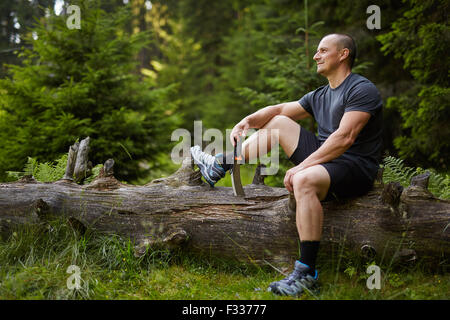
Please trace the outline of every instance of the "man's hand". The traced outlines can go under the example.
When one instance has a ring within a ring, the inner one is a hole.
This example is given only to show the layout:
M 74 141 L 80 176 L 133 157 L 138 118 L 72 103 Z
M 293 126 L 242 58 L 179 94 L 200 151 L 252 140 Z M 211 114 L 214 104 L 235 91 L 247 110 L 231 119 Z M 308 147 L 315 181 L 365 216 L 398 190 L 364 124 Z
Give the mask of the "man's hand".
M 292 180 L 295 174 L 305 169 L 301 164 L 298 165 L 288 170 L 287 171 L 285 175 L 284 182 L 284 184 L 286 188 L 289 192 L 293 192 L 293 180 Z
M 237 124 L 235 126 L 232 130 L 231 134 L 230 135 L 230 139 L 233 146 L 234 148 L 235 144 L 235 140 L 236 141 L 242 137 L 245 137 L 249 128 L 249 124 L 247 120 L 245 118 Z

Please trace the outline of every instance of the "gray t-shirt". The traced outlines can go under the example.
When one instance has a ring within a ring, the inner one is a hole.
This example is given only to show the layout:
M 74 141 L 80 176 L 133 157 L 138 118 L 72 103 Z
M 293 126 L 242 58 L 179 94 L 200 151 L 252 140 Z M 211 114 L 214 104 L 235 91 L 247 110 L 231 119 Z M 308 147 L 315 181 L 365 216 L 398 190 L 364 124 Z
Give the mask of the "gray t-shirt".
M 299 101 L 300 105 L 309 113 L 312 115 L 318 124 L 318 138 L 321 144 L 328 138 L 330 134 L 337 130 L 344 113 L 350 111 L 361 111 L 370 113 L 371 116 L 368 122 L 358 135 L 354 143 L 341 157 L 356 162 L 371 180 L 375 179 L 381 158 L 382 144 L 382 99 L 375 85 L 363 76 L 357 74 L 351 73 L 339 86 L 333 89 L 328 85 L 322 86 L 317 89 L 306 94 Z

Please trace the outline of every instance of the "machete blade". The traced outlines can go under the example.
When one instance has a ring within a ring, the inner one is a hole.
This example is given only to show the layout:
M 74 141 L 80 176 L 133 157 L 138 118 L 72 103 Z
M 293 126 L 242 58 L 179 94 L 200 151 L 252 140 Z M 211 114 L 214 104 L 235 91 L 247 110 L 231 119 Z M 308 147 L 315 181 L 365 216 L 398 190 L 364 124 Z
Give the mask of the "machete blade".
M 235 139 L 234 154 L 233 166 L 232 171 L 232 183 L 233 191 L 235 196 L 244 197 L 245 197 L 245 195 L 241 181 L 240 174 L 240 161 L 242 160 L 241 151 L 241 139 Z

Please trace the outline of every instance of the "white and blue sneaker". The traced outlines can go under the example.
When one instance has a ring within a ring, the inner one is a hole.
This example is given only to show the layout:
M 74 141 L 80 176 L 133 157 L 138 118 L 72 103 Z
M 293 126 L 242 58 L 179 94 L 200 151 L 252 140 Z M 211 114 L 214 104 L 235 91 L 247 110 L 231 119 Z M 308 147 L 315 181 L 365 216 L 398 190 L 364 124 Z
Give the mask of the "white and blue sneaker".
M 225 176 L 226 172 L 220 164 L 218 160 L 219 154 L 215 156 L 206 153 L 201 151 L 200 146 L 196 145 L 190 148 L 191 155 L 195 163 L 199 168 L 202 175 L 205 179 L 210 185 L 212 187 L 222 178 Z
M 299 296 L 306 291 L 314 293 L 318 293 L 318 273 L 316 269 L 313 277 L 309 274 L 310 267 L 296 260 L 294 269 L 292 273 L 284 279 L 271 283 L 268 288 L 267 291 L 280 295 Z

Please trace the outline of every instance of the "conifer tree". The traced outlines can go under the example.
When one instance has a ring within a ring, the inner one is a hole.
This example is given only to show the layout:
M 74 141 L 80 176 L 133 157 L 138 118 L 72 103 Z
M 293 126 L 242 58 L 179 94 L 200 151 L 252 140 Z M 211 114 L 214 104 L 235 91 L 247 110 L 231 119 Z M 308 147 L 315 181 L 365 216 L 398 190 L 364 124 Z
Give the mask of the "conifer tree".
M 29 155 L 40 161 L 49 161 L 59 158 L 79 138 L 91 137 L 90 159 L 94 164 L 103 163 L 110 157 L 116 160 L 116 175 L 123 179 L 135 179 L 142 176 L 143 172 L 140 163 L 146 160 L 153 165 L 161 152 L 169 151 L 170 134 L 174 127 L 172 103 L 165 103 L 170 88 L 154 89 L 154 83 L 141 78 L 136 66 L 138 52 L 149 43 L 151 33 L 143 32 L 131 34 L 126 31 L 132 14 L 127 6 L 112 14 L 106 14 L 100 7 L 99 1 L 70 1 L 81 8 L 80 29 L 69 29 L 66 23 L 68 15 L 51 15 L 36 25 L 33 31 L 37 37 L 25 39 L 33 48 L 21 50 L 22 65 L 9 65 L 9 77 L 0 81 L 0 179 L 5 170 L 21 170 Z
M 430 0 L 424 1 L 410 0 L 405 2 L 408 6 L 408 10 L 398 19 L 392 25 L 391 31 L 377 37 L 383 45 L 382 50 L 386 55 L 390 54 L 404 62 L 403 69 L 408 70 L 415 80 L 408 89 L 395 96 L 390 97 L 387 101 L 387 110 L 394 110 L 401 115 L 401 133 L 393 140 L 401 158 L 407 158 L 410 162 L 424 166 L 433 166 L 440 169 L 448 170 L 449 166 L 448 160 L 450 156 L 450 128 L 448 124 L 450 117 L 448 72 L 450 68 L 450 62 L 448 58 L 450 30 L 447 14 L 449 7 L 448 1 L 438 0 Z

